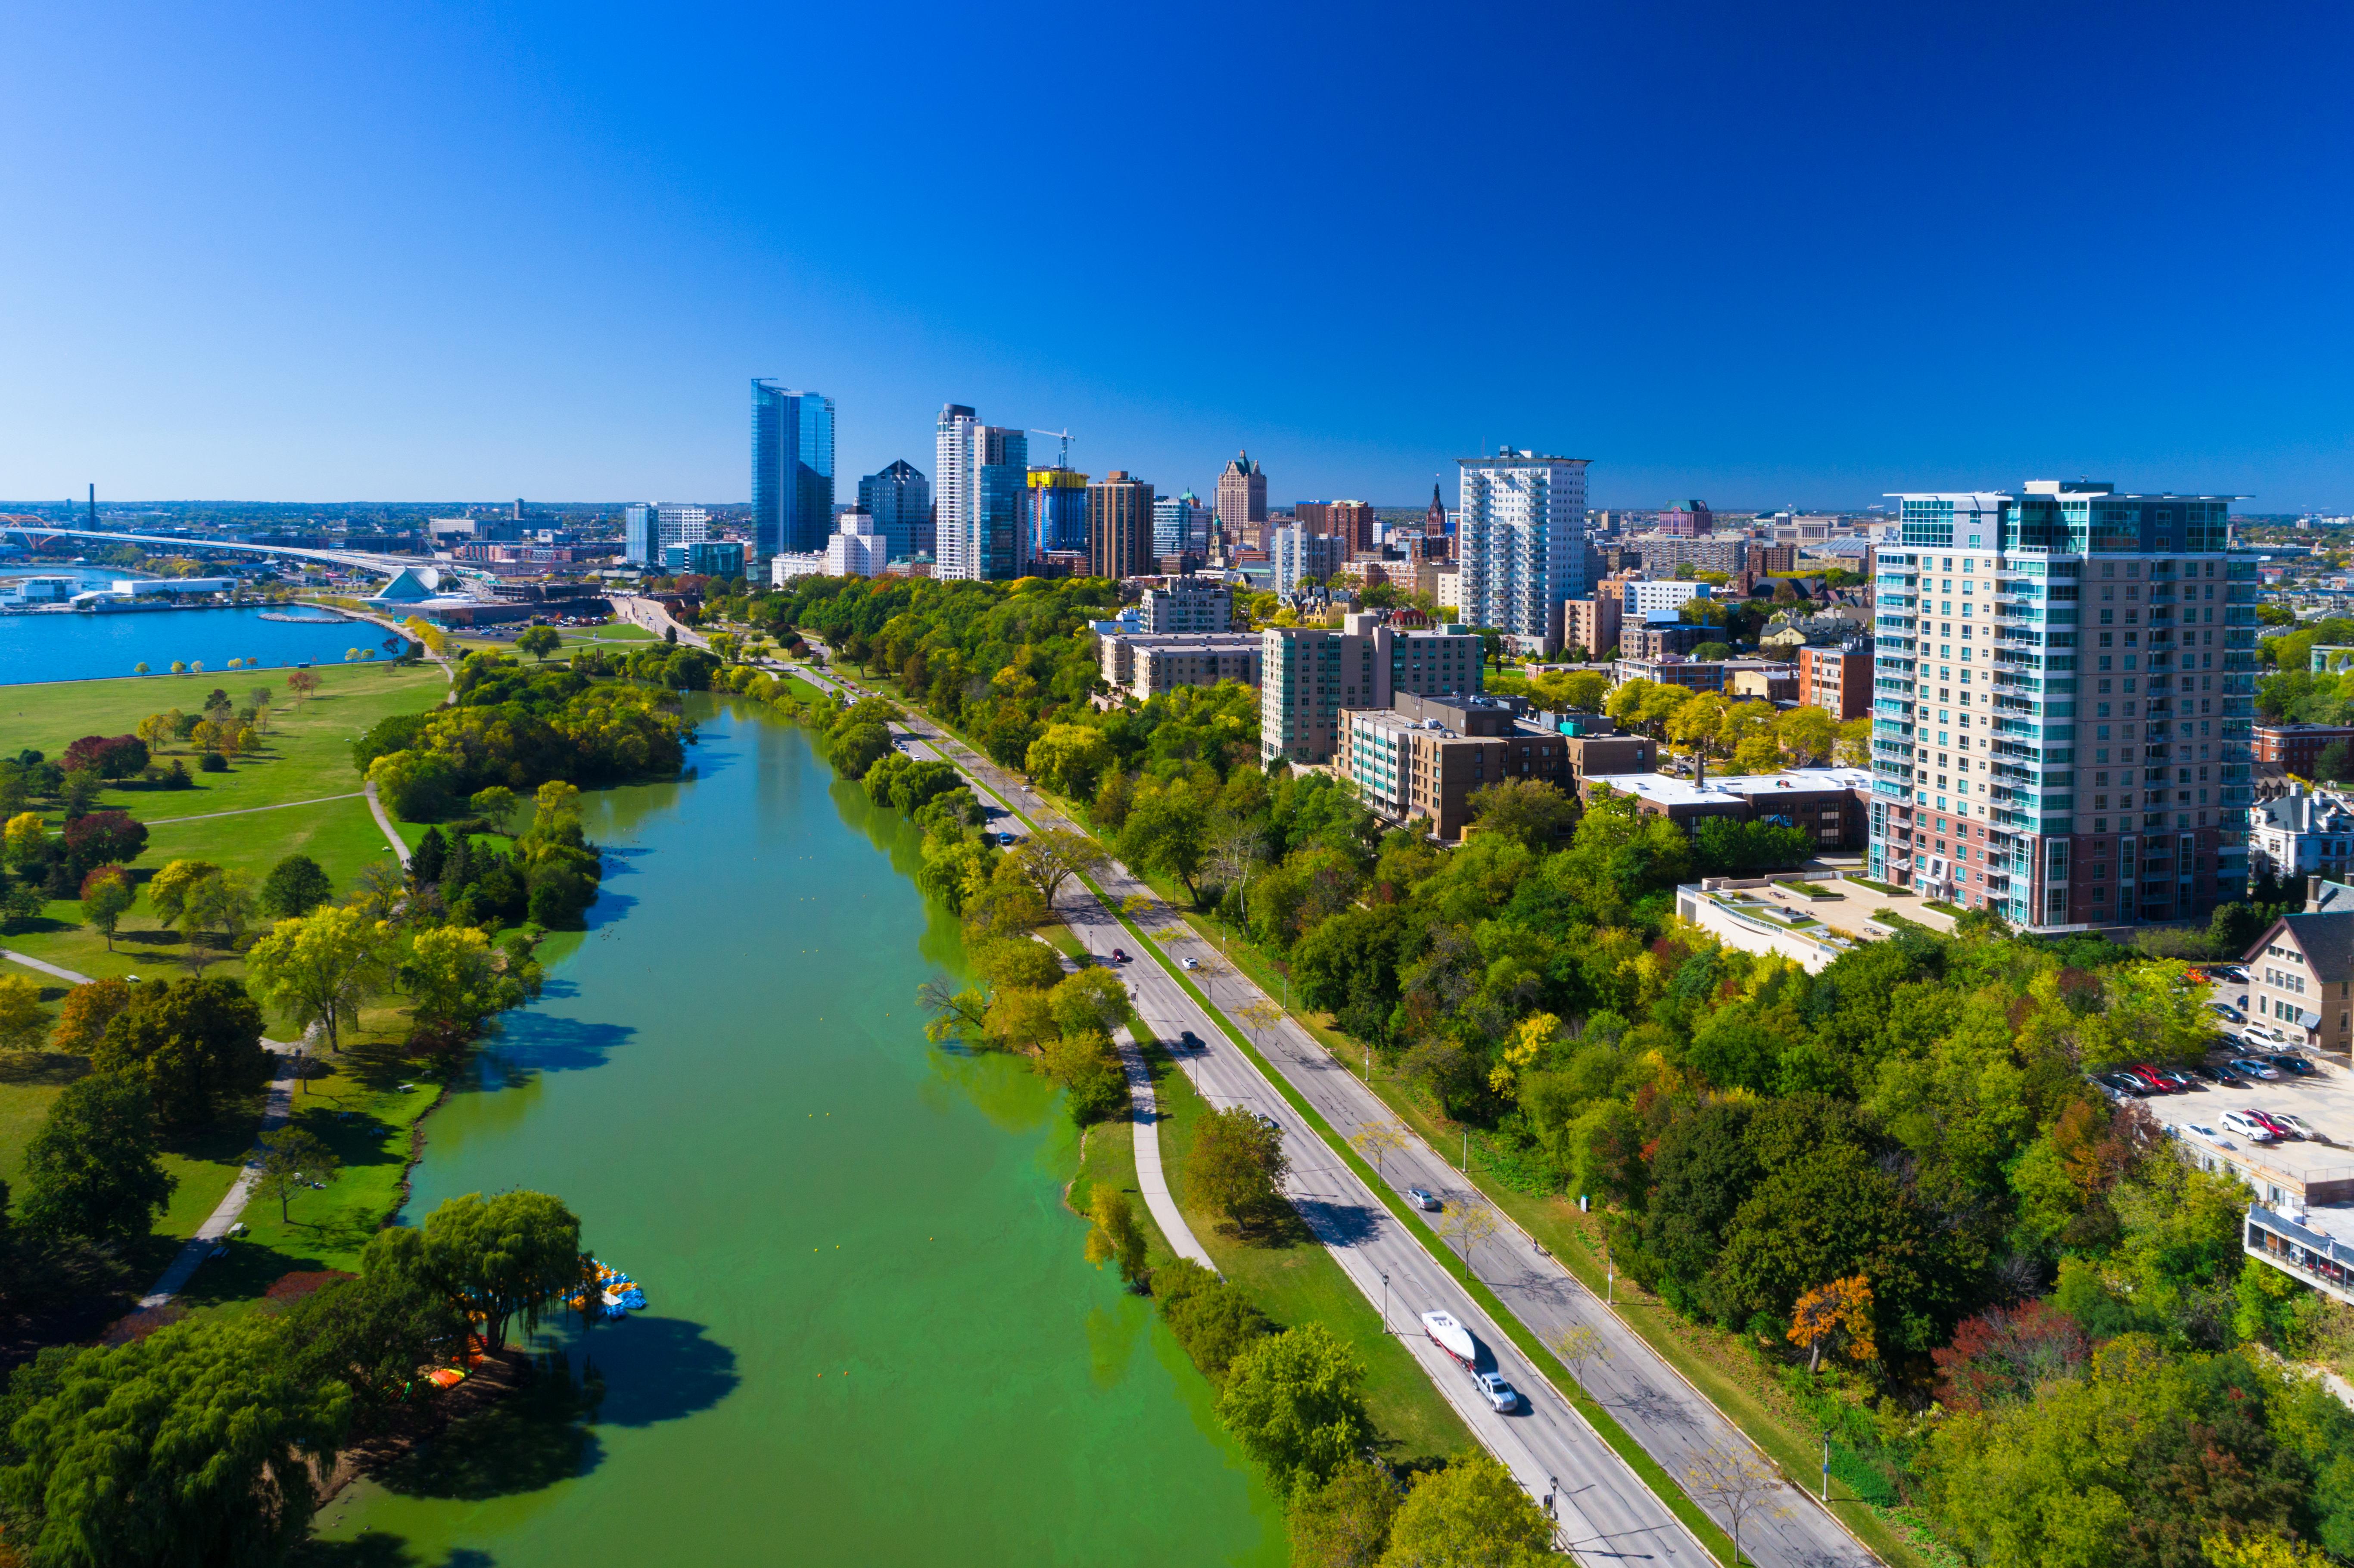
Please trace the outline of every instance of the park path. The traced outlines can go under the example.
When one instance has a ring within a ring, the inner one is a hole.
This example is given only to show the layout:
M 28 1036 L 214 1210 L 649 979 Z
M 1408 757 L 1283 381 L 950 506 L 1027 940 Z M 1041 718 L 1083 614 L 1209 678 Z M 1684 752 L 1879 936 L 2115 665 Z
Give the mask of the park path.
M 371 811 L 404 870 L 408 869 L 410 860 L 410 850 L 396 829 L 379 799 L 376 784 L 371 780 L 365 785 L 364 793 Z
M 184 1245 L 151 1290 L 138 1301 L 142 1309 L 163 1306 L 179 1292 L 240 1218 L 260 1173 L 257 1157 L 249 1157 L 234 1183 L 193 1237 Z M 264 1040 L 280 1060 L 279 1075 L 272 1079 L 259 1130 L 261 1137 L 286 1124 L 291 1116 L 292 1092 L 303 1058 L 300 1047 Z
M 9 960 L 73 984 L 89 983 L 92 978 L 12 950 L 0 948 L 0 958 Z
M 1139 1186 L 1149 1210 L 1173 1251 L 1214 1273 L 1219 1271 L 1178 1207 L 1166 1180 L 1158 1132 L 1157 1097 L 1148 1065 L 1132 1031 L 1123 1028 L 1116 1043 L 1124 1065 L 1131 1098 L 1131 1117 L 1134 1126 L 1134 1160 Z
M 154 819 L 148 821 L 149 827 L 215 819 L 321 803 L 326 803 L 361 797 L 365 790 L 300 800 L 189 816 L 175 819 Z

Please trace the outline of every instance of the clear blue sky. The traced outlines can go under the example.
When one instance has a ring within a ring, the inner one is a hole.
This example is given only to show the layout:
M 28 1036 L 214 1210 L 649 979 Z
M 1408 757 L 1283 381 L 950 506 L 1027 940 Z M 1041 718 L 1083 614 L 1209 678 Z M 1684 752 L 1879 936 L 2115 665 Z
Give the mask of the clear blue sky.
M 903 455 L 929 471 L 933 414 L 952 399 L 999 423 L 1073 429 L 1075 465 L 1203 491 L 1239 444 L 1265 462 L 1272 498 L 1426 499 L 1435 473 L 1501 440 L 1589 459 L 1596 503 L 1862 504 L 1883 492 L 2086 473 L 2143 487 L 2249 491 L 2255 511 L 2354 505 L 2354 95 L 2344 90 L 2354 16 L 2345 5 L 1924 6 L 1868 5 L 33 5 L 14 13 L 1 55 L 0 496 L 248 499 L 744 498 L 748 377 L 769 374 L 837 397 L 843 483 Z

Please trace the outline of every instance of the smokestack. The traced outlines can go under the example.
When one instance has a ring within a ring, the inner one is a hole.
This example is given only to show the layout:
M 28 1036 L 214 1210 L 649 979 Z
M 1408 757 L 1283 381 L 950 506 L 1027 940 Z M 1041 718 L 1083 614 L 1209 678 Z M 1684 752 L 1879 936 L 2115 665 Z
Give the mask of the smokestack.
M 97 519 L 95 511 L 94 492 L 94 481 L 89 484 L 88 509 L 88 524 L 90 529 L 95 530 Z
M 2315 874 L 2307 878 L 2306 898 L 2305 913 L 2319 913 L 2322 906 L 2322 895 L 2323 877 Z

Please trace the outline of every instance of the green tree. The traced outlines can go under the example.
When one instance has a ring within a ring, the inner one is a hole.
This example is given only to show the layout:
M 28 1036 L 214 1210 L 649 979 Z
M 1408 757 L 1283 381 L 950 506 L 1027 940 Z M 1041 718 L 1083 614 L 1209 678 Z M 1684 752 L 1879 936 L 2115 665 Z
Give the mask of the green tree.
M 1042 1063 L 1049 1075 L 1066 1088 L 1066 1108 L 1076 1125 L 1086 1126 L 1119 1114 L 1130 1104 L 1130 1094 L 1123 1065 L 1106 1035 L 1091 1031 L 1053 1036 L 1042 1042 Z
M 1048 1009 L 1056 1024 L 1067 1033 L 1108 1033 L 1133 1023 L 1133 1013 L 1125 985 L 1115 970 L 1092 966 L 1059 979 L 1048 994 Z
M 554 628 L 535 626 L 525 629 L 516 637 L 514 645 L 518 652 L 530 655 L 536 661 L 543 662 L 561 647 L 561 636 Z
M 1272 1487 L 1287 1497 L 1303 1487 L 1319 1487 L 1341 1466 L 1360 1454 L 1373 1435 L 1363 1395 L 1364 1368 L 1355 1352 L 1321 1323 L 1311 1321 L 1254 1343 L 1235 1359 L 1218 1402 L 1218 1415 L 1246 1452 L 1267 1467 Z
M 1781 753 L 1795 766 L 1815 766 L 1829 760 L 1839 741 L 1839 726 L 1829 712 L 1819 707 L 1806 705 L 1787 710 L 1774 724 L 1775 736 Z
M 293 1193 L 309 1188 L 315 1182 L 332 1181 L 341 1170 L 341 1160 L 323 1141 L 303 1129 L 289 1127 L 281 1129 L 263 1139 L 256 1188 L 263 1196 L 276 1198 L 281 1205 L 281 1224 L 290 1222 L 289 1203 Z
M 158 1117 L 167 1128 L 206 1125 L 235 1101 L 260 1091 L 270 1076 L 270 1056 L 261 1044 L 262 1014 L 241 983 L 224 978 L 200 978 L 174 982 L 147 981 L 133 988 L 129 1002 L 109 1023 L 90 1060 L 97 1072 L 130 1075 L 145 1080 Z
M 1578 816 L 1576 802 L 1550 782 L 1531 779 L 1507 779 L 1473 791 L 1466 803 L 1479 832 L 1511 839 L 1532 850 L 1549 849 L 1570 835 Z
M 53 1102 L 42 1126 L 27 1143 L 19 1218 L 35 1231 L 49 1235 L 95 1243 L 124 1244 L 143 1237 L 167 1205 L 177 1181 L 163 1168 L 152 1103 L 145 1086 L 131 1078 L 92 1075 L 69 1085 Z
M 1067 724 L 1052 724 L 1029 746 L 1024 759 L 1024 770 L 1060 795 L 1079 800 L 1092 799 L 1099 779 L 1113 761 L 1112 750 L 1102 730 L 1089 726 Z
M 275 919 L 297 918 L 332 899 L 334 888 L 326 874 L 315 860 L 306 854 L 293 853 L 281 858 L 271 869 L 262 887 L 260 901 L 262 911 Z
M 1381 1561 L 1384 1568 L 1532 1568 L 1550 1560 L 1554 1526 L 1500 1462 L 1481 1449 L 1455 1456 L 1445 1468 L 1423 1473 L 1407 1493 L 1391 1525 L 1388 1546 Z
M 1087 1260 L 1098 1266 L 1108 1261 L 1117 1263 L 1123 1282 L 1133 1287 L 1144 1277 L 1147 1241 L 1126 1193 L 1107 1183 L 1097 1183 L 1090 1202 L 1090 1216 L 1093 1225 L 1087 1242 Z
M 558 1198 L 520 1189 L 487 1199 L 476 1192 L 443 1202 L 427 1219 L 423 1231 L 425 1265 L 435 1280 L 468 1312 L 482 1319 L 484 1336 L 495 1349 L 504 1347 L 511 1323 L 519 1318 L 525 1331 L 535 1329 L 546 1306 L 578 1284 L 580 1224 Z
M 41 1006 L 39 988 L 27 979 L 19 975 L 0 976 L 0 1053 L 19 1054 L 36 1051 L 50 1025 L 48 1015 Z
M 1288 1170 L 1288 1158 L 1281 1146 L 1280 1133 L 1246 1107 L 1235 1105 L 1212 1112 L 1199 1121 L 1184 1174 L 1187 1190 L 1196 1201 L 1238 1225 L 1282 1202 L 1278 1186 Z
M 263 1001 L 307 1029 L 315 1026 L 324 1033 L 332 1051 L 340 1052 L 340 1029 L 356 1026 L 360 1008 L 389 982 L 390 927 L 353 908 L 328 906 L 297 917 L 282 919 L 247 953 L 248 977 Z
M 315 1503 L 308 1459 L 331 1457 L 347 1424 L 351 1395 L 340 1381 L 306 1382 L 289 1362 L 278 1320 L 260 1315 L 181 1323 L 120 1348 L 81 1350 L 43 1365 L 7 1437 L 5 1485 L 12 1548 L 28 1563 L 80 1565 L 180 1563 L 242 1568 L 278 1562 L 306 1536 Z
M 1338 1466 L 1320 1487 L 1295 1491 L 1288 1511 L 1293 1568 L 1373 1568 L 1380 1561 L 1404 1495 L 1394 1477 L 1376 1461 L 1355 1457 Z
M 233 948 L 254 916 L 256 903 L 249 879 L 244 873 L 223 869 L 194 885 L 187 892 L 184 914 L 192 933 L 211 929 L 220 931 L 224 946 Z
M 86 888 L 82 898 L 84 919 L 105 937 L 110 952 L 122 916 L 132 906 L 135 897 L 128 874 L 118 870 L 111 874 L 96 876 Z
M 284 1319 L 290 1358 L 306 1387 L 337 1379 L 349 1388 L 362 1414 L 372 1414 L 409 1399 L 429 1396 L 435 1385 L 418 1375 L 419 1368 L 449 1355 L 468 1326 L 448 1294 L 434 1286 L 425 1264 L 422 1234 L 414 1227 L 399 1226 L 378 1231 L 368 1242 L 358 1279 L 332 1281 L 296 1304 Z
M 176 928 L 186 920 L 194 925 L 191 895 L 207 881 L 218 875 L 221 868 L 212 863 L 193 859 L 177 859 L 168 863 L 150 879 L 146 891 L 151 906 L 166 928 Z
M 1084 835 L 1066 830 L 1042 829 L 1027 836 L 1003 857 L 1018 875 L 1034 889 L 1051 912 L 1059 891 L 1072 880 L 1099 869 L 1104 858 L 1097 845 Z
M 1122 830 L 1122 840 L 1133 862 L 1179 878 L 1191 900 L 1198 900 L 1196 879 L 1210 850 L 1213 823 L 1210 809 L 1202 793 L 1183 780 L 1157 785 L 1149 781 L 1138 787 Z
M 399 980 L 411 997 L 413 1025 L 420 1042 L 437 1049 L 448 1049 L 474 1040 L 489 1019 L 525 1000 L 520 979 L 506 972 L 500 955 L 482 930 L 468 927 L 441 927 L 418 932 L 398 969 Z
M 493 832 L 506 834 L 519 804 L 515 792 L 504 785 L 493 785 L 479 790 L 469 800 L 469 810 L 489 822 Z

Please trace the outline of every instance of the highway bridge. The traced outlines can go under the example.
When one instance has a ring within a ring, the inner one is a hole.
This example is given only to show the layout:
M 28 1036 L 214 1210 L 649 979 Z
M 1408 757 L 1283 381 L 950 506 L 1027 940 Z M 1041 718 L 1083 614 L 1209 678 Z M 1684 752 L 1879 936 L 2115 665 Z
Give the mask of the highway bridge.
M 422 558 L 355 551 L 309 548 L 180 536 L 58 527 L 11 521 L 0 527 L 0 542 L 19 542 L 33 549 L 45 549 L 60 537 L 111 544 L 132 544 L 179 553 L 202 550 L 291 557 L 375 572 L 389 577 L 406 567 L 434 564 Z

